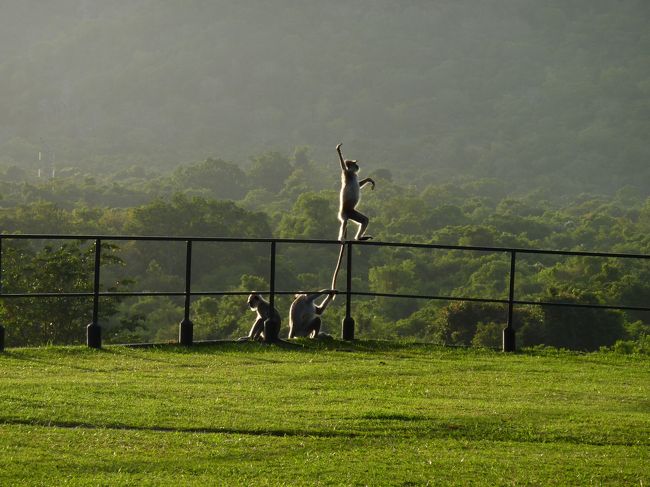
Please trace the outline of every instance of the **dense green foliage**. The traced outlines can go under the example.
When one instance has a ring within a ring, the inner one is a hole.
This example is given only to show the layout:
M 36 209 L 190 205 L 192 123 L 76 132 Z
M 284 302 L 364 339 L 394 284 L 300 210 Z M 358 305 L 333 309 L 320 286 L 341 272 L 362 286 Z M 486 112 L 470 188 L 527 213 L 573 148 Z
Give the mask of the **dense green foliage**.
M 277 153 L 261 154 L 247 170 L 217 158 L 182 166 L 154 180 L 143 174 L 121 182 L 100 178 L 79 182 L 74 178 L 57 178 L 41 183 L 3 181 L 0 226 L 6 232 L 32 232 L 203 236 L 317 238 L 332 239 L 337 233 L 337 168 L 334 159 L 326 171 L 315 164 L 303 148 L 290 157 Z M 543 190 L 515 197 L 506 185 L 494 179 L 430 185 L 421 190 L 392 181 L 390 172 L 368 169 L 378 182 L 376 191 L 364 190 L 363 211 L 371 217 L 370 231 L 379 240 L 471 245 L 650 253 L 650 199 L 628 186 L 612 196 L 584 195 L 558 200 L 546 199 Z M 505 299 L 508 291 L 510 257 L 502 253 L 356 247 L 353 288 L 360 291 Z M 516 298 L 571 303 L 647 306 L 650 301 L 650 265 L 648 261 L 520 254 L 517 263 Z M 359 337 L 416 337 L 438 343 L 494 347 L 499 345 L 507 314 L 503 305 L 378 298 L 356 299 L 353 308 Z M 593 350 L 623 340 L 642 340 L 650 328 L 650 313 L 519 306 L 514 316 L 520 345 L 544 344 L 567 348 Z M 37 242 L 4 240 L 3 281 L 5 291 L 91 290 L 88 275 L 93 263 L 72 246 L 42 251 Z M 184 290 L 184 243 L 113 242 L 112 254 L 117 261 L 103 264 L 102 289 L 177 291 Z M 251 291 L 268 289 L 268 245 L 258 244 L 195 243 L 192 287 L 194 291 Z M 175 340 L 183 309 L 179 298 L 151 297 L 101 300 L 101 319 L 108 342 Z M 78 312 L 60 300 L 63 314 L 56 311 L 56 300 L 48 299 L 46 306 L 5 300 L 0 309 L 10 345 L 35 344 L 36 331 L 55 326 L 75 332 L 42 335 L 41 341 L 77 343 L 88 320 L 88 303 L 78 302 Z M 339 250 L 336 245 L 304 246 L 286 244 L 278 246 L 278 290 L 314 290 L 328 287 Z M 253 318 L 242 297 L 196 297 L 191 308 L 197 338 L 232 338 L 245 334 Z M 341 298 L 325 314 L 325 329 L 338 336 L 343 310 Z M 256 177 L 273 181 L 275 193 L 259 189 Z M 287 320 L 289 297 L 278 299 L 280 312 Z M 214 199 L 226 187 L 238 201 Z M 55 279 L 49 269 L 68 270 Z M 68 317 L 77 312 L 76 326 Z M 37 277 L 38 269 L 51 275 Z M 76 275 L 86 272 L 85 280 Z
M 15 0 L 3 3 L 0 30 L 0 163 L 34 176 L 39 166 L 47 172 L 54 152 L 56 171 L 109 173 L 135 166 L 159 169 L 217 154 L 244 164 L 249 154 L 309 143 L 321 161 L 340 138 L 377 166 L 392 167 L 401 180 L 416 178 L 424 184 L 461 175 L 504 177 L 518 185 L 551 185 L 561 193 L 597 189 L 614 191 L 628 183 L 648 191 L 649 159 L 650 34 L 650 4 L 645 0 L 604 1 L 600 0 L 485 0 L 478 2 L 368 0 L 338 3 L 246 0 L 242 2 L 192 0 L 176 4 L 147 0 L 124 2 Z M 237 197 L 240 186 L 235 182 L 218 197 Z M 40 150 L 45 156 L 40 165 L 36 156 Z
M 316 349 L 286 349 L 249 344 L 227 345 L 189 349 L 172 348 L 139 350 L 110 347 L 100 352 L 79 348 L 15 349 L 0 356 L 0 484 L 13 485 L 427 485 L 645 485 L 650 479 L 649 358 L 616 355 L 611 353 L 579 354 L 537 351 L 516 355 L 393 343 L 333 341 Z
M 10 271 L 3 276 L 5 280 L 4 293 L 87 293 L 92 291 L 92 283 L 88 270 L 94 266 L 94 246 L 84 245 L 77 241 L 63 243 L 59 248 L 55 248 L 49 243 L 37 251 L 26 242 L 20 241 L 15 245 L 7 246 L 2 254 L 3 269 Z M 91 323 L 92 302 L 83 298 L 30 297 L 7 301 L 0 306 L 0 323 L 9 323 L 13 342 L 22 345 L 40 344 L 44 342 L 55 343 L 83 342 L 86 330 L 79 323 Z M 119 265 L 122 261 L 113 254 L 114 246 L 106 245 L 102 252 L 102 265 Z M 107 315 L 115 314 L 115 301 L 107 301 L 104 311 Z M 109 291 L 118 291 L 123 283 L 117 282 L 113 285 L 107 287 Z

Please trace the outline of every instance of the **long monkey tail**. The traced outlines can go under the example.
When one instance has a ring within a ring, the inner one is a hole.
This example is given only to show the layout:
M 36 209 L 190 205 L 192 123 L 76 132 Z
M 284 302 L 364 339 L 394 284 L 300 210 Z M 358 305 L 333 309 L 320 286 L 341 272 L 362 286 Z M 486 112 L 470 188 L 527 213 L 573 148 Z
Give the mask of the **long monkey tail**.
M 337 278 L 342 262 L 343 255 L 345 250 L 345 243 L 341 243 L 341 248 L 339 254 L 338 260 L 332 279 L 331 289 L 334 290 L 336 289 L 336 282 Z

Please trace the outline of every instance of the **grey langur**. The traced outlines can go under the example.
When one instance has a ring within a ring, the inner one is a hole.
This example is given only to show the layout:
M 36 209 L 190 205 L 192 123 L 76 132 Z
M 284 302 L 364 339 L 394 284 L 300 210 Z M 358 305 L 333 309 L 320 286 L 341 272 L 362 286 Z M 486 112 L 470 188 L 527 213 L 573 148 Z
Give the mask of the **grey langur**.
M 247 303 L 251 309 L 257 313 L 256 319 L 250 330 L 248 335 L 239 339 L 240 340 L 252 340 L 256 341 L 265 339 L 264 330 L 264 323 L 271 315 L 271 310 L 269 302 L 264 299 L 259 293 L 252 293 L 248 298 Z M 270 336 L 268 339 L 273 340 L 277 340 L 279 335 L 281 320 L 280 314 L 278 313 L 277 309 L 273 308 L 272 315 L 273 321 L 275 325 L 269 332 Z
M 373 191 L 375 187 L 374 179 L 366 178 L 359 181 L 358 178 L 359 166 L 357 160 L 344 160 L 341 151 L 341 143 L 339 143 L 336 148 L 339 158 L 342 171 L 341 176 L 340 205 L 339 213 L 338 217 L 341 223 L 338 240 L 343 241 L 346 237 L 348 220 L 352 220 L 360 225 L 354 240 L 367 240 L 373 238 L 365 233 L 369 221 L 367 217 L 355 209 L 360 199 L 361 194 L 360 189 L 370 182 Z
M 301 293 L 295 295 L 295 299 L 291 305 L 290 309 L 289 338 L 302 337 L 307 337 L 314 338 L 325 335 L 320 333 L 321 321 L 321 316 L 335 295 L 333 290 L 324 289 L 319 292 L 310 294 Z M 316 299 L 325 294 L 329 294 L 318 306 L 315 302 Z

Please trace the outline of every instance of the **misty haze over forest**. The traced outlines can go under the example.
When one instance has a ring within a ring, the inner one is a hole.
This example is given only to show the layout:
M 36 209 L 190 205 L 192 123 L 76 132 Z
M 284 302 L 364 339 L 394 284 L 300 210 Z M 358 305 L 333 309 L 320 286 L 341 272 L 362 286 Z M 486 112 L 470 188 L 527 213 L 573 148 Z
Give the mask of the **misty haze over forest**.
M 491 176 L 508 182 L 513 192 L 544 187 L 571 194 L 586 191 L 611 193 L 630 184 L 647 196 L 650 179 L 650 29 L 650 4 L 646 1 L 553 0 L 405 1 L 368 0 L 351 2 L 237 1 L 160 2 L 152 0 L 102 1 L 82 0 L 8 0 L 0 8 L 0 170 L 16 166 L 34 175 L 39 166 L 38 153 L 55 154 L 57 169 L 77 168 L 84 174 L 101 175 L 136 166 L 160 172 L 215 157 L 247 166 L 250 157 L 270 150 L 291 153 L 294 147 L 308 146 L 319 165 L 333 165 L 335 144 L 341 140 L 353 155 L 375 168 L 389 168 L 398 182 L 423 184 Z

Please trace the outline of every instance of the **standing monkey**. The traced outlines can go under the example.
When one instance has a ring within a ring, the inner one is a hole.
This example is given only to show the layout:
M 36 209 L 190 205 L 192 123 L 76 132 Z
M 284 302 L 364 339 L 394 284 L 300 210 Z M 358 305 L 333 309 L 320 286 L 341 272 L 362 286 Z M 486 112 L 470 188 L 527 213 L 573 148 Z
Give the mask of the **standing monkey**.
M 357 160 L 344 160 L 341 151 L 341 142 L 336 147 L 342 170 L 341 181 L 339 218 L 341 225 L 338 239 L 342 241 L 346 239 L 348 220 L 352 220 L 360 225 L 354 240 L 367 240 L 373 238 L 365 233 L 369 221 L 367 217 L 355 209 L 360 199 L 361 194 L 360 189 L 370 182 L 373 191 L 375 186 L 374 180 L 370 178 L 366 178 L 359 181 L 357 174 L 359 171 Z

